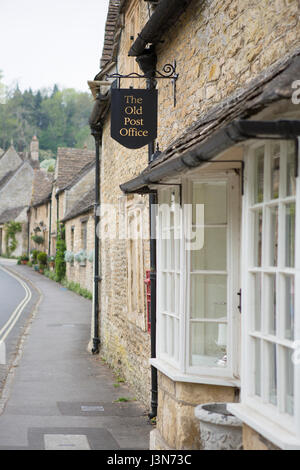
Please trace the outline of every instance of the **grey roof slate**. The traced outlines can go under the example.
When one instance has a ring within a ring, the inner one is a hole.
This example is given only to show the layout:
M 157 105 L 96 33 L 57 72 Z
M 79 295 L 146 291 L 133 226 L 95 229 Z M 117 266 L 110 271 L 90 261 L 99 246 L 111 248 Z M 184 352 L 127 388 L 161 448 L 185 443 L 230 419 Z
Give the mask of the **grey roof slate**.
M 80 200 L 76 201 L 72 208 L 70 210 L 62 220 L 62 222 L 65 222 L 71 219 L 75 218 L 80 215 L 90 211 L 94 206 L 95 202 L 95 188 L 91 188 Z
M 75 177 L 80 173 L 87 164 L 95 160 L 95 152 L 90 150 L 86 149 L 65 148 L 59 147 L 57 153 L 57 164 L 58 166 L 56 170 L 56 185 L 58 191 L 62 191 L 66 186 L 70 184 Z
M 24 209 L 27 206 L 22 206 L 16 208 L 8 209 L 4 211 L 0 214 L 0 224 L 6 223 L 16 219 Z
M 44 203 L 51 197 L 53 181 L 53 174 L 40 169 L 36 169 L 34 173 L 33 184 L 31 206 L 37 206 Z

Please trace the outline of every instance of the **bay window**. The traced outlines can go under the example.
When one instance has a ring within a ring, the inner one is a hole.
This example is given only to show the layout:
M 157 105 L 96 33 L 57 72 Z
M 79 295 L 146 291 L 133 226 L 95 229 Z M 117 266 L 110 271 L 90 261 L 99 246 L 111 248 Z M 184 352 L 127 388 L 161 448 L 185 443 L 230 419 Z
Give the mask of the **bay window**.
M 299 262 L 296 257 L 296 223 L 298 207 L 296 203 L 296 170 L 297 162 L 296 147 L 294 141 L 270 141 L 263 143 L 261 142 L 250 148 L 246 157 L 246 176 L 243 227 L 243 252 L 242 256 L 243 276 L 243 361 L 242 402 L 287 430 L 295 434 L 300 433 L 299 386 L 299 367 L 294 359 L 295 341 L 299 341 L 299 304 L 296 300 Z
M 159 191 L 158 228 L 157 287 L 157 353 L 158 359 L 170 365 L 183 375 L 193 377 L 210 376 L 234 380 L 238 375 L 239 335 L 239 263 L 239 204 L 240 198 L 239 177 L 232 171 L 222 173 L 204 175 L 200 177 L 186 178 L 182 180 L 182 202 L 178 185 L 167 186 Z

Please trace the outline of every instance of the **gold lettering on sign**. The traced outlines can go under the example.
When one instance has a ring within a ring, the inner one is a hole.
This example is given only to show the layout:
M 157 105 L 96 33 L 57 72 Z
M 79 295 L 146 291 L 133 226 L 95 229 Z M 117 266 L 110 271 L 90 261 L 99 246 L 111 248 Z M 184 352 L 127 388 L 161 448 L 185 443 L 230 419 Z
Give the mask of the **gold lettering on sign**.
M 143 98 L 137 98 L 131 95 L 124 96 L 125 106 L 126 104 L 124 111 L 126 116 L 128 116 L 124 118 L 124 126 L 126 127 L 121 128 L 119 132 L 121 136 L 126 137 L 124 136 L 139 137 L 147 137 L 149 134 L 149 130 L 139 129 L 130 126 L 137 126 L 144 127 L 144 118 L 139 118 L 137 117 L 143 114 Z

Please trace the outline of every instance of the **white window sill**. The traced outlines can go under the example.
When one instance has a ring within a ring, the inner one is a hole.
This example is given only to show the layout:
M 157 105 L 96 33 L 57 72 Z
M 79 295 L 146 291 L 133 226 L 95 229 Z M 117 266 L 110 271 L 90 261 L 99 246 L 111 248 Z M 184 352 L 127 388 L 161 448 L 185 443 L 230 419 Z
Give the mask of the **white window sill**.
M 207 376 L 186 374 L 183 373 L 168 364 L 164 361 L 160 359 L 155 358 L 150 359 L 150 364 L 172 380 L 176 382 L 182 382 L 203 384 L 225 386 L 240 387 L 240 380 L 231 378 L 211 376 Z
M 286 450 L 300 450 L 300 439 L 296 437 L 277 424 L 271 421 L 253 409 L 246 405 L 229 403 L 227 406 L 228 410 L 232 413 L 247 425 L 263 436 L 265 438 L 281 449 Z

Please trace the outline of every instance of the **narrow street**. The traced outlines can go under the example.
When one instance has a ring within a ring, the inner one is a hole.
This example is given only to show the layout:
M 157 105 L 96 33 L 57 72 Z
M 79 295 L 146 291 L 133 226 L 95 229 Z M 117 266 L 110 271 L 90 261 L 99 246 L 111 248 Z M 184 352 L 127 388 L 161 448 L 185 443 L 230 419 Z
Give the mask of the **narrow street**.
M 112 372 L 98 356 L 91 356 L 87 351 L 90 329 L 91 302 L 69 291 L 52 281 L 24 266 L 9 266 L 10 271 L 16 276 L 27 279 L 27 284 L 38 289 L 39 298 L 23 333 L 18 353 L 13 362 L 4 387 L 0 404 L 0 449 L 49 450 L 64 449 L 75 450 L 82 449 L 86 450 L 147 449 L 151 428 L 145 411 L 136 400 L 126 385 L 119 382 Z M 7 278 L 5 273 L 3 277 L 11 289 L 15 289 L 15 295 L 8 296 L 7 306 L 15 307 L 10 297 L 15 297 L 16 303 L 25 296 L 20 288 Z

